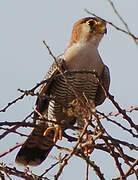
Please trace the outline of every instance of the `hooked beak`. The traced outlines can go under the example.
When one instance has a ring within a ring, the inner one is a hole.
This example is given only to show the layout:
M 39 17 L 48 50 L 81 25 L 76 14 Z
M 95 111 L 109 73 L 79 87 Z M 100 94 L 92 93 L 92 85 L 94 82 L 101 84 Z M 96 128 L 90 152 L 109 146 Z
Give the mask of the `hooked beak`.
M 100 34 L 107 34 L 107 29 L 105 24 L 101 24 L 95 27 L 95 31 Z
M 104 33 L 107 34 L 107 28 L 105 28 Z

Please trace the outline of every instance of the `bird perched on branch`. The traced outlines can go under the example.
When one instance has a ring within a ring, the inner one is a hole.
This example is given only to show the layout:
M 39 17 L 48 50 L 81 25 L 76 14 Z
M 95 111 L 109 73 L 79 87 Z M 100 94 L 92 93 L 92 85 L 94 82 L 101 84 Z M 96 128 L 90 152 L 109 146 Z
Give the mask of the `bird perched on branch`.
M 16 159 L 16 163 L 21 165 L 28 166 L 26 165 L 36 166 L 42 163 L 46 158 L 51 150 L 58 139 L 62 139 L 62 135 L 63 131 L 76 122 L 76 119 L 81 122 L 85 118 L 83 110 L 85 111 L 86 104 L 89 103 L 90 106 L 95 107 L 103 103 L 106 97 L 104 89 L 108 91 L 110 82 L 110 77 L 108 68 L 103 62 L 99 54 L 98 50 L 98 46 L 103 36 L 107 31 L 106 26 L 106 22 L 99 18 L 91 17 L 87 17 L 81 19 L 75 23 L 72 32 L 72 34 L 69 45 L 62 56 L 59 56 L 50 68 L 45 78 L 48 81 L 44 83 L 40 89 L 39 95 L 36 102 L 36 108 L 34 112 L 34 121 L 38 126 L 32 132 L 18 153 Z M 91 71 L 91 72 L 95 71 L 100 79 L 101 84 L 93 73 L 87 73 Z M 75 73 L 74 71 L 78 71 L 80 73 Z M 65 72 L 71 72 L 69 73 L 63 73 Z

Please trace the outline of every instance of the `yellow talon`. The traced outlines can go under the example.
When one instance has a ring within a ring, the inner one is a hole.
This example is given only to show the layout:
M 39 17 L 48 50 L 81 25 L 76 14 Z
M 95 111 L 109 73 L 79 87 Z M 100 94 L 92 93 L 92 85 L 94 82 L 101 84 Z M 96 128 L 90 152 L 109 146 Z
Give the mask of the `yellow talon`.
M 55 142 L 59 139 L 60 140 L 62 140 L 62 128 L 58 125 L 53 126 L 49 127 L 44 131 L 43 135 L 46 136 L 52 131 L 55 131 L 54 138 L 53 137 L 53 142 Z

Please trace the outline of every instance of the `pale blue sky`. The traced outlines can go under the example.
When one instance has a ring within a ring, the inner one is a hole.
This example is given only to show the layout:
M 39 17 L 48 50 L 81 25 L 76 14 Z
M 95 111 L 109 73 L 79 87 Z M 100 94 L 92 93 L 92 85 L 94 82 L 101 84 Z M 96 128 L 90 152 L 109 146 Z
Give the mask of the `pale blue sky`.
M 82 0 L 76 1 L 72 0 L 68 1 L 62 0 L 46 0 L 0 0 L 0 80 L 1 84 L 0 103 L 0 109 L 6 105 L 6 104 L 21 94 L 17 90 L 18 88 L 25 89 L 29 89 L 42 80 L 49 67 L 53 61 L 42 42 L 44 39 L 50 47 L 55 56 L 63 53 L 67 46 L 70 38 L 73 24 L 76 20 L 89 15 L 84 11 L 85 8 L 99 16 L 123 28 L 123 26 L 118 18 L 113 11 L 107 0 Z M 138 48 L 130 37 L 116 30 L 108 25 L 108 32 L 103 39 L 99 47 L 100 54 L 105 64 L 107 64 L 110 70 L 111 76 L 111 82 L 110 91 L 123 108 L 127 108 L 138 103 L 138 91 L 137 74 L 138 62 Z M 0 113 L 0 121 L 21 121 L 34 108 L 35 99 L 31 97 L 27 97 L 21 102 L 19 102 L 8 109 L 7 113 Z M 118 10 L 129 26 L 132 33 L 138 36 L 137 30 L 138 28 L 137 13 L 138 1 L 136 0 L 131 1 L 121 0 L 122 1 L 116 0 L 114 2 Z M 85 176 L 85 163 L 74 156 L 67 166 L 64 170 L 60 180 L 78 179 L 83 180 Z M 98 166 L 102 161 L 103 163 L 101 170 L 105 172 L 105 176 L 107 180 L 111 178 L 112 174 L 118 177 L 118 172 L 113 169 L 108 170 L 111 166 L 107 156 L 101 158 L 99 154 L 94 153 L 94 160 L 96 159 Z M 3 151 L 17 142 L 22 142 L 24 138 L 13 135 L 0 142 L 1 151 Z M 56 161 L 50 157 L 56 153 L 53 150 L 50 156 L 40 167 L 36 167 L 34 172 L 40 172 L 44 168 L 49 167 L 51 162 Z M 107 99 L 106 101 L 99 109 L 106 113 L 116 110 Z M 109 132 L 113 133 L 115 137 L 121 136 L 121 139 L 129 138 L 122 135 L 117 129 L 111 129 L 107 121 L 104 126 L 107 127 Z M 14 157 L 18 150 L 17 150 L 1 159 L 8 164 L 10 163 L 14 163 Z M 97 176 L 94 175 L 93 170 L 90 170 L 90 179 L 98 180 Z M 49 175 L 51 179 L 56 172 L 55 168 Z M 137 114 L 133 113 L 134 120 L 136 123 Z M 63 146 L 62 142 L 59 143 Z

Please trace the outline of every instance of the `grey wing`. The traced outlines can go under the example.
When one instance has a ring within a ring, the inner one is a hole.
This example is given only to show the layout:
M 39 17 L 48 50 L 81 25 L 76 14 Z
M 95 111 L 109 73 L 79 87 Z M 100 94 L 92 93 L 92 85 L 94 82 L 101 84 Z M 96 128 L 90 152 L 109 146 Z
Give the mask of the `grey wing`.
M 36 101 L 36 108 L 37 110 L 40 114 L 47 110 L 49 103 L 49 98 L 48 98 L 50 94 L 50 90 L 53 82 L 56 76 L 56 75 L 60 74 L 59 70 L 58 69 L 57 64 L 54 62 L 51 66 L 44 79 L 45 80 L 47 80 L 47 82 L 42 85 L 39 91 L 39 95 Z M 62 56 L 58 57 L 57 59 L 58 67 L 59 65 L 62 69 L 63 63 L 63 61 Z M 34 122 L 37 119 L 38 115 L 38 113 L 34 112 Z
M 102 84 L 106 91 L 110 90 L 109 89 L 110 81 L 110 73 L 108 68 L 105 64 L 104 67 L 101 77 L 101 80 Z M 95 100 L 96 107 L 98 105 L 99 105 L 103 103 L 106 97 L 105 93 L 102 87 L 101 86 L 100 84 L 97 89 Z

